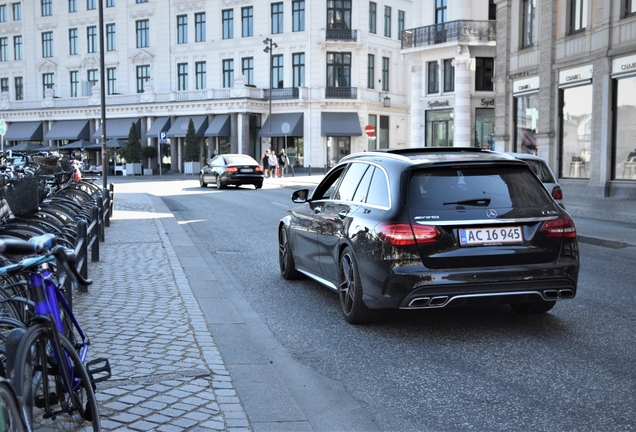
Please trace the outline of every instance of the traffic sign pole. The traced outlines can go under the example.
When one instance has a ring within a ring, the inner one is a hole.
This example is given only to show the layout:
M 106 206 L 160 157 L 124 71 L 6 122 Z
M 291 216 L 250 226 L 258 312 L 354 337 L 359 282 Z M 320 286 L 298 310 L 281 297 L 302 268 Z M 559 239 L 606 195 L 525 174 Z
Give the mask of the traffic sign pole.
M 4 119 L 0 119 L 0 148 L 3 153 L 4 151 L 4 136 L 6 132 L 6 124 Z

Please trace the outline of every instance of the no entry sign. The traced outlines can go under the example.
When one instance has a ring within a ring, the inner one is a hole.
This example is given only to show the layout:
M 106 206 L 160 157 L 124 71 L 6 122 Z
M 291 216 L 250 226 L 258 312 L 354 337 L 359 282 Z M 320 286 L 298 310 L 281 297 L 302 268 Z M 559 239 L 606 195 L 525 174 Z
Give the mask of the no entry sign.
M 375 135 L 375 128 L 371 125 L 367 125 L 365 128 L 365 130 L 366 134 L 370 137 L 374 137 Z

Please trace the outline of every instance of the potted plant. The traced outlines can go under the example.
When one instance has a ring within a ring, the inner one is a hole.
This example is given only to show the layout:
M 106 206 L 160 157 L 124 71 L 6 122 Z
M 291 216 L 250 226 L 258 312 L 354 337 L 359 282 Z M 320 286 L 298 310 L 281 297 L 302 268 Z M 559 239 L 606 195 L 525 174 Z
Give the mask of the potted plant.
M 146 160 L 148 161 L 148 169 L 144 168 L 144 175 L 152 175 L 153 171 L 151 167 L 152 163 L 152 161 L 151 160 L 157 156 L 157 149 L 153 146 L 143 146 L 141 149 L 141 157 Z
M 192 119 L 189 119 L 188 127 L 185 139 L 184 162 L 184 174 L 197 174 L 200 170 L 200 151 L 199 138 L 197 137 Z
M 126 146 L 121 149 L 120 153 L 122 157 L 126 162 L 126 175 L 141 175 L 141 146 L 137 131 L 136 125 L 133 122 L 130 129 Z

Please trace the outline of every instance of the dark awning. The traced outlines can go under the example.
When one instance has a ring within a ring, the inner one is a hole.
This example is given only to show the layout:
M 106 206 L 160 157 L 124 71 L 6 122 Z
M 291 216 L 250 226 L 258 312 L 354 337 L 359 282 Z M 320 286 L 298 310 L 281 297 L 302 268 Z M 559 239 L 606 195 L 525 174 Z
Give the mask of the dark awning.
M 146 138 L 158 138 L 160 132 L 167 132 L 170 128 L 170 117 L 157 117 L 153 122 L 149 130 L 145 135 Z
M 321 113 L 321 136 L 362 136 L 362 131 L 357 113 L 325 112 Z
M 45 140 L 64 140 L 75 141 L 83 139 L 88 140 L 90 139 L 90 126 L 88 120 L 71 120 L 69 121 L 56 121 L 44 137 Z
M 106 119 L 106 139 L 119 138 L 123 139 L 127 139 L 129 135 L 130 129 L 132 124 L 136 125 L 138 136 L 140 136 L 140 118 L 124 118 L 122 119 Z M 93 139 L 101 139 L 102 129 L 100 126 L 93 135 Z
M 4 139 L 6 141 L 43 141 L 43 127 L 42 122 L 19 122 L 9 124 Z
M 181 137 L 185 137 L 187 133 L 188 124 L 190 119 L 192 119 L 197 137 L 203 137 L 208 124 L 207 120 L 207 116 L 203 115 L 204 116 L 189 116 L 179 117 L 175 120 L 170 128 L 167 133 L 169 138 Z
M 231 117 L 227 113 L 222 115 L 217 115 L 213 118 L 204 134 L 205 136 L 212 137 L 231 137 Z
M 300 137 L 304 136 L 303 113 L 284 113 L 280 114 L 271 114 L 271 137 L 280 137 L 289 136 Z M 259 133 L 259 137 L 269 137 L 270 128 L 269 130 L 270 119 L 268 118 L 265 122 Z

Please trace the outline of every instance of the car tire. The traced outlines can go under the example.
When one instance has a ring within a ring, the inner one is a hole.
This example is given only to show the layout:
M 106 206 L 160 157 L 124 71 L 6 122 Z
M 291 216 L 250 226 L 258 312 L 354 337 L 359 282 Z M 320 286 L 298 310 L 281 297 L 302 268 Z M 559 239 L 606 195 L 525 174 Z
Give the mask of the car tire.
M 224 189 L 226 188 L 226 184 L 225 183 L 221 181 L 221 179 L 219 175 L 216 175 L 216 179 L 215 177 L 216 183 L 216 188 L 219 189 Z
M 254 184 L 255 189 L 261 189 L 263 184 L 261 183 L 257 183 L 259 184 Z
M 203 180 L 203 176 L 201 173 L 199 177 L 200 187 L 205 188 L 209 185 Z
M 285 280 L 291 280 L 299 278 L 301 274 L 296 269 L 294 260 L 288 239 L 287 232 L 284 226 L 281 226 L 279 230 L 279 263 L 281 274 Z
M 350 247 L 346 247 L 341 254 L 339 266 L 339 278 L 338 291 L 340 303 L 343 315 L 346 321 L 351 324 L 362 324 L 374 321 L 381 317 L 381 311 L 374 311 L 369 309 L 364 303 L 362 299 L 363 295 L 363 290 L 356 260 L 353 251 Z
M 530 314 L 536 314 L 545 313 L 549 311 L 556 305 L 557 301 L 544 301 L 540 302 L 520 303 L 509 304 L 516 313 L 525 315 Z

